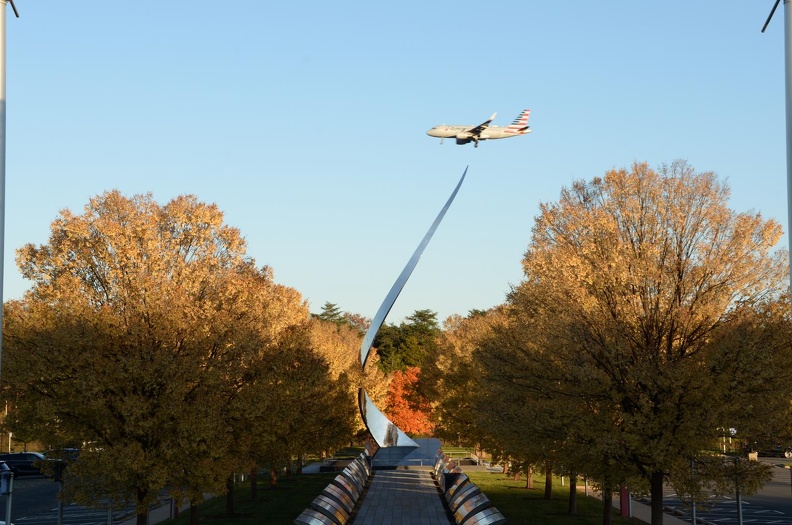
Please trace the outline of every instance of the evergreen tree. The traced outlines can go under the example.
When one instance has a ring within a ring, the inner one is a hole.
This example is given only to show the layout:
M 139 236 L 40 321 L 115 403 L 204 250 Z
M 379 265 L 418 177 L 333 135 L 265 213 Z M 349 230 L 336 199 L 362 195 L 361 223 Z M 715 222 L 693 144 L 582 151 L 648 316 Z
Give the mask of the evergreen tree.
M 437 313 L 430 310 L 426 309 L 416 311 L 398 326 L 385 324 L 381 327 L 373 343 L 380 358 L 380 367 L 387 373 L 397 370 L 403 371 L 408 367 L 421 367 L 426 355 L 434 355 L 437 350 L 437 338 L 441 332 L 437 320 Z
M 312 314 L 313 317 L 329 322 L 333 323 L 339 326 L 346 323 L 346 319 L 344 314 L 336 304 L 328 302 L 325 302 L 323 306 L 320 314 Z

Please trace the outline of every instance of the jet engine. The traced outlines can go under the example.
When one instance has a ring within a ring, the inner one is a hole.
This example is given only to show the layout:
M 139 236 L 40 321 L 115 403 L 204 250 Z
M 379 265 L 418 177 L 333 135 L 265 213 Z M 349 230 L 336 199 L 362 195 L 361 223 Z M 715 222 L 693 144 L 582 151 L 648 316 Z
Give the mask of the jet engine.
M 471 139 L 469 138 L 460 138 L 458 135 L 456 139 L 456 144 L 461 145 L 463 145 L 471 142 Z

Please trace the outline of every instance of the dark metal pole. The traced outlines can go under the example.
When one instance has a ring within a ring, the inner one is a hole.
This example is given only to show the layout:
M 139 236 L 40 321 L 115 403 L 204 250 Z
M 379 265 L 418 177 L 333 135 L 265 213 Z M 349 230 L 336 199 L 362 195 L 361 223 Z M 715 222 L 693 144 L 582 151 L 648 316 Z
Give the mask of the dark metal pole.
M 740 471 L 741 467 L 739 463 L 739 458 L 734 458 L 735 472 L 735 483 L 736 495 L 737 513 L 738 525 L 743 525 L 743 518 L 742 499 L 740 483 Z
M 691 492 L 691 521 L 692 525 L 696 525 L 697 520 L 696 513 L 696 502 L 695 495 Z M 697 473 L 695 460 L 691 460 L 691 471 L 694 483 L 695 483 L 696 479 L 696 473 Z

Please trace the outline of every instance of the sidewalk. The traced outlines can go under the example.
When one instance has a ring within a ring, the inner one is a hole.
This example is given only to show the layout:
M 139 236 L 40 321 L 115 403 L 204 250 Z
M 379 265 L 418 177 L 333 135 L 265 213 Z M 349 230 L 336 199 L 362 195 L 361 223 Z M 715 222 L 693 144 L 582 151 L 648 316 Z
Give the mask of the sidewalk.
M 395 470 L 376 470 L 370 483 L 368 490 L 363 497 L 361 506 L 351 523 L 355 525 L 449 525 L 451 522 L 442 502 L 441 496 L 429 469 L 397 469 Z
M 171 503 L 169 502 L 152 509 L 149 511 L 148 522 L 149 525 L 156 525 L 170 518 L 171 516 Z M 115 525 L 136 525 L 136 516 L 133 514 L 131 517 Z M 180 513 L 188 511 L 190 505 L 185 505 L 180 509 Z
M 634 499 L 631 499 L 631 510 L 632 517 L 646 523 L 651 523 L 651 507 Z M 665 512 L 663 521 L 664 525 L 690 525 L 690 523 L 677 517 Z M 613 494 L 613 505 L 615 509 L 620 509 L 620 500 L 618 492 Z

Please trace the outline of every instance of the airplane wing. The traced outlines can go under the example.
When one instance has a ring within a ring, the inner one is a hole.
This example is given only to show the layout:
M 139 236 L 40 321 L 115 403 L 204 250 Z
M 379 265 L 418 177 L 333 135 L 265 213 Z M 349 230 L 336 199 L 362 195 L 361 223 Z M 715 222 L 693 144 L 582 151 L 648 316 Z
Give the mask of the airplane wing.
M 481 124 L 468 130 L 467 129 L 467 133 L 477 137 L 486 129 L 495 118 L 497 113 L 494 113 L 488 120 Z

